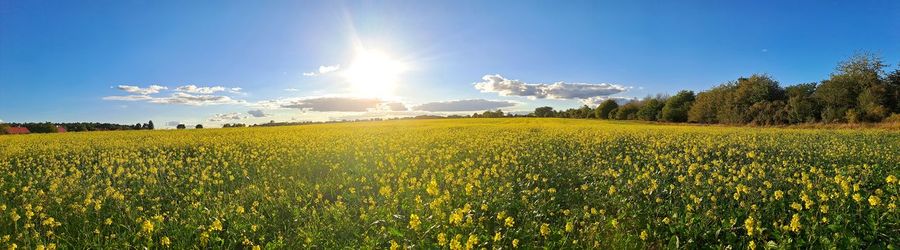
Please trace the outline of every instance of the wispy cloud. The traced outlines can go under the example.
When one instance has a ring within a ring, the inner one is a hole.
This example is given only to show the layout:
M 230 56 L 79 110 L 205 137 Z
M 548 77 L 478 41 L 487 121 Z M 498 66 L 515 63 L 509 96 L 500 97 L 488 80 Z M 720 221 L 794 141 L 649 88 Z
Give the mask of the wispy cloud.
M 597 84 L 583 83 L 567 83 L 563 82 L 530 84 L 519 80 L 513 80 L 505 78 L 499 75 L 485 75 L 482 82 L 474 83 L 475 88 L 482 92 L 497 93 L 502 96 L 518 96 L 527 97 L 533 99 L 584 99 L 607 96 L 624 92 L 628 88 L 615 84 L 601 83 Z
M 316 76 L 325 74 L 333 72 L 339 70 L 341 67 L 341 65 L 334 65 L 326 66 L 324 65 L 319 67 L 317 72 L 306 72 L 302 74 L 305 76 Z
M 217 122 L 231 120 L 239 120 L 247 118 L 247 116 L 240 113 L 234 112 L 236 113 L 215 114 L 207 120 L 214 122 Z
M 137 86 L 127 85 L 118 85 L 116 88 L 123 91 L 133 94 L 144 95 L 154 94 L 158 93 L 162 90 L 167 90 L 168 88 L 164 86 L 156 85 L 150 85 L 149 87 L 143 88 Z
M 116 88 L 132 95 L 118 95 L 101 97 L 103 100 L 116 101 L 142 101 L 157 104 L 178 104 L 198 106 L 228 104 L 241 104 L 246 102 L 242 100 L 234 99 L 231 97 L 223 95 L 212 95 L 218 92 L 226 92 L 240 94 L 242 89 L 237 87 L 231 88 L 221 87 L 223 86 L 199 87 L 195 85 L 186 85 L 175 88 L 175 92 L 168 96 L 155 96 L 151 94 L 158 94 L 162 90 L 167 90 L 167 87 L 156 85 L 151 85 L 145 88 L 127 85 L 120 85 Z
M 597 106 L 604 101 L 609 100 L 613 100 L 620 104 L 623 104 L 637 99 L 633 97 L 621 97 L 615 96 L 617 97 L 609 96 L 600 96 L 598 97 L 593 97 L 579 100 L 582 104 L 590 106 Z
M 245 103 L 245 101 L 233 99 L 229 96 L 211 95 L 194 95 L 180 92 L 178 93 L 174 93 L 168 97 L 161 97 L 150 99 L 149 102 L 159 104 L 180 104 L 197 106 L 229 104 L 238 104 Z
M 435 102 L 426 103 L 415 106 L 411 109 L 420 111 L 441 112 L 477 111 L 490 110 L 515 106 L 517 103 L 511 101 L 497 100 L 473 99 L 468 99 L 466 100 L 458 100 Z

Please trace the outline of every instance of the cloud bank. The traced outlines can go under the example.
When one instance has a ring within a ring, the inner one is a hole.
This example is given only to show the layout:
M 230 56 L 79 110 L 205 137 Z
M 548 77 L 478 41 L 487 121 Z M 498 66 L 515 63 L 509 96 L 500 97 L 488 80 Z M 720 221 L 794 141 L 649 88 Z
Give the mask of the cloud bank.
M 517 103 L 509 101 L 497 100 L 473 99 L 469 99 L 465 100 L 457 100 L 425 103 L 413 107 L 412 110 L 436 112 L 450 112 L 473 111 L 482 111 L 515 106 Z
M 518 96 L 527 97 L 533 99 L 584 99 L 609 96 L 615 94 L 621 93 L 627 90 L 625 87 L 619 85 L 604 83 L 595 84 L 585 83 L 573 83 L 557 82 L 549 84 L 543 83 L 530 84 L 519 80 L 506 79 L 500 75 L 485 75 L 482 82 L 474 83 L 475 88 L 486 93 L 497 93 L 502 96 Z
M 229 104 L 241 104 L 246 102 L 242 100 L 234 99 L 228 96 L 222 95 L 214 95 L 214 93 L 226 91 L 230 93 L 240 93 L 241 88 L 228 88 L 220 86 L 203 87 L 199 87 L 195 85 L 187 85 L 178 87 L 173 90 L 177 91 L 166 97 L 151 95 L 160 93 L 163 90 L 168 90 L 168 87 L 156 85 L 151 85 L 145 88 L 127 85 L 120 85 L 116 88 L 132 95 L 110 96 L 101 97 L 103 100 L 118 101 L 143 101 L 156 104 L 177 104 L 197 106 Z

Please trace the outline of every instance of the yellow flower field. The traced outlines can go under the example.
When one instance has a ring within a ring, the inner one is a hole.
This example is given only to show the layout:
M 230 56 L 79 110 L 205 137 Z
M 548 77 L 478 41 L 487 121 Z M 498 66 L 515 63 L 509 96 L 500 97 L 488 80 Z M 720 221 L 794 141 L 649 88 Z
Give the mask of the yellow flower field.
M 620 249 L 647 248 L 852 248 L 896 248 L 900 243 L 900 215 L 897 208 L 900 188 L 900 132 L 871 130 L 802 130 L 656 125 L 580 120 L 514 118 L 500 119 L 413 120 L 312 125 L 290 127 L 40 134 L 0 137 L 0 247 L 15 249 L 90 248 L 243 248 L 247 249 L 362 248 L 447 248 L 451 249 L 568 248 Z

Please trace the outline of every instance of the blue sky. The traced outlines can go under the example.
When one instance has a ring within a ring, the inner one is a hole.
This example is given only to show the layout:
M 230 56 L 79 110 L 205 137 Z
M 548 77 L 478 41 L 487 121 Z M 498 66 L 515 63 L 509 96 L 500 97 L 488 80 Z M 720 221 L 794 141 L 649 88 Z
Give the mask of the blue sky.
M 639 97 L 659 93 L 673 93 L 681 89 L 700 90 L 753 73 L 768 73 L 784 85 L 820 81 L 832 72 L 837 62 L 862 49 L 880 54 L 893 68 L 900 60 L 900 2 L 892 1 L 378 1 L 0 1 L 0 121 L 92 121 L 134 123 L 152 120 L 156 123 L 218 124 L 229 122 L 297 121 L 462 112 L 469 113 L 490 108 L 525 111 L 544 105 L 567 108 L 611 97 Z

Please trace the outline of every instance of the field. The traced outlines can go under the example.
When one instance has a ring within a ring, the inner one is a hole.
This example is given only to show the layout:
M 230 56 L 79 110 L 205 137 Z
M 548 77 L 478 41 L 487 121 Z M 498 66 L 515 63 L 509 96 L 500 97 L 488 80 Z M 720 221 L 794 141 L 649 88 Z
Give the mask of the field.
M 900 132 L 871 129 L 855 130 L 773 129 L 659 125 L 581 120 L 511 118 L 505 119 L 415 120 L 311 125 L 290 127 L 49 134 L 0 137 L 0 246 L 24 249 L 79 248 L 245 248 L 249 249 L 362 248 L 490 248 L 588 248 L 611 249 L 656 248 L 895 248 L 900 246 L 900 193 Z

